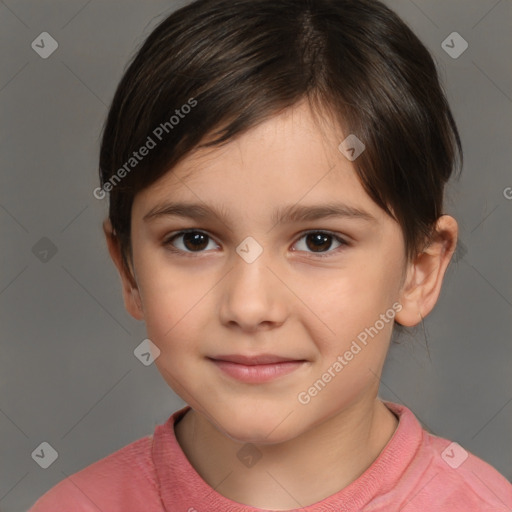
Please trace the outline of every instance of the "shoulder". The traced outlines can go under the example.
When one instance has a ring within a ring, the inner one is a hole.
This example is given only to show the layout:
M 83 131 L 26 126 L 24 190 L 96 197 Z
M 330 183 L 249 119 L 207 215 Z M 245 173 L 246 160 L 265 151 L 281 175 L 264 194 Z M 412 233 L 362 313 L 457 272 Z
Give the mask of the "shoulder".
M 41 497 L 28 512 L 61 512 L 72 510 L 78 512 L 97 512 L 98 508 L 111 511 L 146 510 L 151 510 L 151 497 L 158 499 L 158 494 L 155 471 L 151 454 L 153 437 L 149 436 L 140 439 L 126 446 L 63 480 Z
M 427 464 L 427 469 L 421 481 L 429 490 L 430 497 L 429 504 L 435 503 L 437 510 L 463 511 L 510 511 L 512 507 L 512 484 L 493 467 L 455 442 L 439 437 L 424 431 L 424 436 L 419 455 Z
M 421 512 L 428 510 L 458 512 L 489 511 L 498 512 L 512 512 L 512 484 L 492 466 L 457 443 L 433 434 L 424 429 L 410 409 L 402 405 L 386 402 L 388 406 L 399 418 L 399 426 L 395 435 L 400 441 L 394 445 L 394 457 L 407 459 L 406 465 L 401 467 L 399 476 L 389 487 L 388 499 L 395 504 L 399 501 L 404 509 L 411 512 Z

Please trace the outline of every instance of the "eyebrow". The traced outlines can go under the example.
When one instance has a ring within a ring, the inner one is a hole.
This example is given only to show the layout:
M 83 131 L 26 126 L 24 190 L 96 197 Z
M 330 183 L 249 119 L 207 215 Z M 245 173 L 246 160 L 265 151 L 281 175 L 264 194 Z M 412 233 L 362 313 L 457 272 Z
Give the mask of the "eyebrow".
M 372 222 L 377 222 L 376 218 L 364 210 L 340 203 L 327 203 L 327 204 L 307 206 L 305 205 L 292 205 L 281 207 L 275 210 L 271 218 L 272 222 L 276 224 L 296 223 L 308 221 L 313 221 L 326 218 L 333 217 L 353 219 L 359 219 Z M 147 213 L 143 218 L 146 223 L 155 219 L 169 216 L 173 216 L 192 219 L 198 221 L 214 218 L 221 220 L 224 224 L 229 225 L 229 215 L 225 208 L 218 208 L 201 204 L 182 202 L 171 202 L 156 206 Z

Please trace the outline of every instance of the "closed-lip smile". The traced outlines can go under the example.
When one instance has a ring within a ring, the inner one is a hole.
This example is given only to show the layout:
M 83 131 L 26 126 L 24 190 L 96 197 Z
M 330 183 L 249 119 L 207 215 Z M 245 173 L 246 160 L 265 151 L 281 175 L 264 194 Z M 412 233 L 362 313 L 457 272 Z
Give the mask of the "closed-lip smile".
M 237 354 L 221 355 L 213 357 L 208 357 L 223 373 L 239 381 L 252 384 L 256 384 L 270 381 L 289 374 L 303 366 L 307 361 L 303 359 L 299 359 L 269 354 L 262 354 L 249 356 Z

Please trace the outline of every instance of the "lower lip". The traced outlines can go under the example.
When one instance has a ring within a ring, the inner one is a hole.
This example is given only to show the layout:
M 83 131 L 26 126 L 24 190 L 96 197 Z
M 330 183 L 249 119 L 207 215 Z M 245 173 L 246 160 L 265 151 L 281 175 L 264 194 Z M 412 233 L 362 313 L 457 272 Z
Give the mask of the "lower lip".
M 247 365 L 214 359 L 210 360 L 221 370 L 228 375 L 240 381 L 248 383 L 258 383 L 267 382 L 288 374 L 301 367 L 306 361 L 286 361 L 270 364 Z

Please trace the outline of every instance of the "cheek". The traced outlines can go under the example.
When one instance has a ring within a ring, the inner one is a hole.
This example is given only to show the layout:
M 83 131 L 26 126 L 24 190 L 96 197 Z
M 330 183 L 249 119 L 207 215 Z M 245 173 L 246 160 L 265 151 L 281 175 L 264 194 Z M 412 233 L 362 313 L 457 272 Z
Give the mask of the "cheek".
M 201 324 L 202 300 L 208 292 L 209 288 L 205 280 L 194 278 L 187 272 L 172 268 L 159 258 L 141 253 L 137 274 L 137 280 L 144 310 L 144 318 L 148 336 L 162 351 L 171 352 L 193 350 L 193 340 L 197 338 L 197 330 Z
M 314 294 L 313 304 L 317 304 L 319 308 L 326 312 L 327 316 L 335 322 L 345 324 L 357 324 L 361 319 L 369 320 L 374 315 L 385 311 L 391 304 L 397 288 L 397 283 L 394 269 L 361 264 L 347 269 L 340 269 L 338 278 L 334 280 L 332 276 L 321 285 L 316 284 L 310 295 Z
M 201 326 L 203 322 L 201 316 L 203 309 L 201 305 L 201 294 L 197 293 L 188 295 L 181 292 L 173 294 L 170 290 L 165 293 L 148 293 L 145 297 L 145 320 L 148 337 L 164 352 L 171 357 L 181 354 L 197 352 L 201 336 Z
M 360 345 L 369 352 L 370 341 L 377 340 L 384 342 L 389 339 L 393 325 L 394 311 L 391 307 L 395 301 L 400 269 L 361 261 L 358 265 L 348 270 L 340 270 L 338 279 L 334 280 L 316 281 L 314 288 L 310 286 L 308 295 L 312 310 L 316 315 L 310 314 L 311 320 L 309 324 L 312 338 L 317 340 L 318 349 L 331 359 L 351 348 L 352 341 L 358 340 Z M 380 360 L 381 352 L 385 350 L 384 344 L 379 341 L 375 356 Z M 381 318 L 387 311 L 389 315 L 383 322 Z M 366 359 L 358 356 L 357 360 Z

